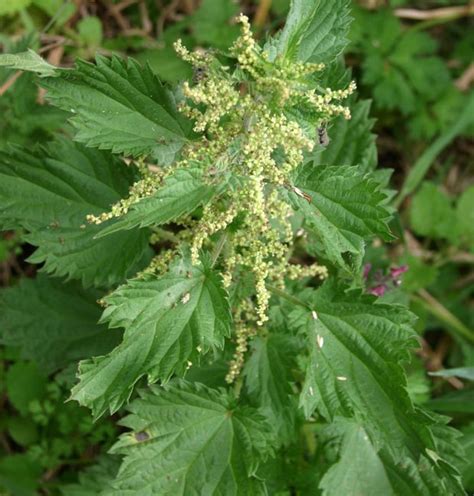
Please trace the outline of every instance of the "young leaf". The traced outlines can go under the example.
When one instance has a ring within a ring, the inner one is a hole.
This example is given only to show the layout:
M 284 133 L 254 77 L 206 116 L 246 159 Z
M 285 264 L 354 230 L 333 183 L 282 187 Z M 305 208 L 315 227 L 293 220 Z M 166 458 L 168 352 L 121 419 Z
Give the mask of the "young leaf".
M 164 224 L 191 213 L 199 206 L 208 202 L 217 193 L 217 187 L 204 181 L 202 170 L 197 168 L 177 169 L 152 196 L 145 198 L 133 205 L 127 213 L 116 222 L 106 227 L 100 233 L 98 237 L 113 233 L 122 230 L 148 226 Z
M 219 278 L 213 270 L 206 265 L 194 268 L 186 258 L 174 264 L 165 276 L 150 280 L 131 280 L 106 298 L 107 307 L 101 321 L 107 321 L 112 328 L 125 327 L 124 341 L 108 355 L 81 362 L 79 373 L 80 382 L 72 389 L 72 397 L 82 404 L 91 408 L 96 418 L 109 409 L 113 414 L 129 398 L 134 386 L 141 377 L 146 376 L 149 383 L 160 379 L 166 382 L 173 373 L 183 374 L 191 361 L 199 360 L 199 353 L 224 346 L 224 337 L 229 334 L 230 313 L 226 295 Z
M 364 252 L 365 240 L 378 235 L 386 240 L 392 239 L 387 223 L 391 215 L 385 205 L 386 193 L 380 190 L 380 184 L 369 175 L 361 174 L 358 166 L 336 166 L 314 167 L 311 163 L 301 168 L 295 180 L 296 190 L 289 195 L 294 206 L 302 212 L 308 231 L 316 237 L 316 251 L 348 272 L 355 273 L 359 271 Z
M 97 303 L 100 293 L 91 290 L 85 291 L 76 283 L 66 283 L 40 275 L 33 279 L 22 279 L 19 285 L 0 291 L 0 330 L 1 342 L 9 346 L 19 347 L 23 358 L 34 360 L 44 371 L 51 372 L 80 359 L 107 352 L 120 342 L 121 332 L 107 332 L 105 326 L 97 325 L 101 312 Z
M 345 0 L 334 0 L 330 2 L 323 0 L 292 0 L 290 9 L 285 26 L 275 43 L 278 55 L 294 59 L 298 59 L 303 62 L 321 62 L 328 63 L 339 55 L 347 44 L 346 36 L 348 31 L 350 22 L 349 11 L 349 2 Z
M 236 406 L 234 398 L 223 390 L 213 390 L 201 385 L 182 382 L 164 388 L 152 387 L 128 407 L 132 413 L 121 422 L 132 431 L 124 434 L 112 450 L 126 456 L 111 491 L 105 494 L 139 494 L 143 495 L 168 494 L 176 496 L 195 494 L 220 494 L 228 496 L 261 495 L 267 494 L 263 482 L 254 476 L 261 461 L 271 454 L 274 441 L 270 425 L 257 411 L 249 407 Z
M 258 337 L 253 340 L 251 353 L 246 363 L 244 371 L 245 384 L 249 397 L 255 406 L 259 408 L 271 422 L 280 442 L 287 442 L 294 436 L 296 407 L 295 402 L 296 398 L 292 385 L 291 368 L 295 366 L 295 360 L 298 350 L 298 344 L 293 336 L 272 333 L 265 337 Z
M 183 144 L 190 130 L 189 123 L 178 113 L 173 94 L 167 90 L 148 66 L 142 67 L 132 59 L 124 60 L 116 56 L 109 58 L 97 56 L 95 65 L 79 59 L 74 70 L 60 72 L 59 77 L 46 79 L 42 84 L 47 90 L 47 97 L 55 105 L 74 114 L 70 120 L 77 129 L 76 140 L 89 146 L 134 156 L 150 153 L 156 157 L 175 153 Z
M 26 52 L 14 54 L 4 54 L 0 55 L 0 67 L 4 66 L 12 69 L 21 70 L 37 73 L 40 77 L 53 77 L 58 75 L 58 69 L 54 66 L 50 64 L 32 50 L 30 49 Z
M 424 236 L 428 236 L 436 239 L 441 238 L 452 239 L 456 237 L 456 220 L 455 213 L 450 200 L 435 184 L 425 181 L 421 188 L 413 198 L 410 207 L 410 220 L 412 228 L 417 234 Z
M 107 286 L 120 282 L 148 255 L 148 230 L 136 230 L 117 233 L 100 241 L 94 238 L 102 227 L 86 223 L 86 214 L 99 214 L 128 193 L 128 189 L 134 180 L 133 170 L 125 165 L 122 161 L 105 152 L 88 149 L 81 145 L 63 140 L 57 140 L 46 147 L 28 151 L 17 148 L 0 154 L 0 197 L 3 207 L 0 213 L 0 226 L 4 229 L 24 228 L 31 232 L 26 239 L 38 248 L 30 260 L 36 263 L 45 262 L 45 270 L 53 274 L 82 280 L 85 285 Z

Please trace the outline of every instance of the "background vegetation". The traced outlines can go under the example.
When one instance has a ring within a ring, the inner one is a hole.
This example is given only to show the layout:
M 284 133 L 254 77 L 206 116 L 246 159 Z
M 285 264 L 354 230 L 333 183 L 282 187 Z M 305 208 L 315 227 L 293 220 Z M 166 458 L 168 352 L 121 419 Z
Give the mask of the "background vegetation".
M 407 303 L 419 318 L 417 325 L 422 344 L 408 371 L 410 394 L 415 402 L 452 417 L 452 424 L 465 433 L 461 441 L 465 445 L 464 483 L 467 490 L 474 492 L 474 315 L 472 302 L 474 274 L 474 194 L 473 169 L 474 95 L 473 90 L 474 4 L 441 0 L 354 1 L 351 45 L 345 56 L 363 97 L 372 99 L 370 111 L 381 168 L 392 170 L 393 202 L 400 210 L 392 227 L 399 240 L 387 245 L 376 241 L 368 251 L 365 270 L 369 291 L 387 300 Z M 0 494 L 92 495 L 100 487 L 101 469 L 82 477 L 78 474 L 105 453 L 118 434 L 117 424 L 108 418 L 93 425 L 89 412 L 73 402 L 65 403 L 75 374 L 74 354 L 75 347 L 87 346 L 87 342 L 66 342 L 53 353 L 46 353 L 39 338 L 46 332 L 55 332 L 65 324 L 58 320 L 56 309 L 67 307 L 67 294 L 59 290 L 57 300 L 44 302 L 31 288 L 28 278 L 41 277 L 27 261 L 33 250 L 19 231 L 0 234 L 0 283 L 4 288 L 0 294 L 0 337 L 5 345 L 0 350 Z M 258 1 L 198 0 L 0 0 L 0 45 L 3 52 L 16 53 L 32 47 L 55 65 L 71 66 L 75 57 L 90 58 L 97 52 L 127 54 L 150 64 L 163 80 L 174 82 L 191 77 L 190 68 L 175 56 L 171 43 L 180 36 L 188 47 L 228 47 L 239 33 L 232 19 L 241 10 L 252 18 L 254 30 L 262 35 L 281 26 L 288 7 L 288 0 Z M 67 114 L 44 104 L 44 96 L 33 83 L 34 76 L 0 68 L 0 149 L 11 143 L 31 145 L 44 142 L 57 130 L 68 133 Z M 11 318 L 26 332 L 12 336 L 1 332 Z M 364 106 L 357 115 L 364 127 L 369 108 Z M 367 142 L 366 153 L 375 153 L 374 142 Z M 104 474 L 115 467 L 102 466 Z M 89 312 L 88 302 L 84 302 L 84 313 Z M 71 283 L 69 291 L 80 291 Z

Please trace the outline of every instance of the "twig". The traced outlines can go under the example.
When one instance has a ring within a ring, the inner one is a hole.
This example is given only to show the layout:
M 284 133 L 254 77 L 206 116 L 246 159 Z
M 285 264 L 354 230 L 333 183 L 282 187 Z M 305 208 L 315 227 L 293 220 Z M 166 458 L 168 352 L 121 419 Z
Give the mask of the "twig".
M 2 96 L 15 82 L 21 75 L 23 73 L 20 71 L 18 71 L 12 75 L 0 88 L 0 96 Z
M 413 295 L 412 299 L 423 305 L 423 307 L 427 310 L 434 316 L 444 323 L 448 329 L 458 336 L 469 341 L 469 342 L 474 343 L 474 332 L 463 323 L 435 298 L 425 290 L 421 289 L 417 295 Z
M 260 0 L 259 4 L 256 11 L 254 18 L 254 25 L 259 28 L 263 27 L 265 25 L 272 2 L 272 0 Z
M 459 78 L 455 80 L 455 85 L 459 90 L 464 92 L 468 90 L 474 81 L 474 62 L 472 62 Z
M 474 15 L 474 5 L 466 5 L 464 6 L 456 6 L 427 10 L 423 10 L 408 8 L 403 8 L 395 9 L 394 12 L 395 16 L 405 19 L 420 20 L 429 20 L 447 18 L 457 18 L 465 16 Z
M 212 267 L 214 267 L 227 240 L 227 233 L 224 232 L 219 239 L 215 247 L 211 257 L 211 261 Z
M 275 295 L 285 299 L 290 302 L 296 305 L 301 306 L 307 309 L 311 309 L 308 304 L 296 297 L 272 285 L 267 284 L 267 288 L 271 293 L 275 294 Z

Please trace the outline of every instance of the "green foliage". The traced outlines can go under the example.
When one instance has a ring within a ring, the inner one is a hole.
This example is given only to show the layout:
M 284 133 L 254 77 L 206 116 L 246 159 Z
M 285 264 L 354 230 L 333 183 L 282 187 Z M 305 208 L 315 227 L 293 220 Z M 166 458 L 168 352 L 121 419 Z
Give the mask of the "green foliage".
M 53 15 L 41 36 L 68 36 L 62 64 L 73 68 L 57 68 L 29 49 L 40 47 L 32 36 L 7 45 L 0 59 L 0 84 L 7 88 L 0 105 L 5 114 L 0 145 L 0 227 L 8 231 L 0 241 L 1 279 L 11 286 L 0 291 L 0 390 L 5 408 L 0 417 L 0 493 L 29 496 L 40 493 L 65 496 L 226 494 L 233 495 L 277 495 L 460 496 L 472 490 L 474 336 L 469 308 L 474 218 L 474 190 L 460 165 L 465 157 L 440 152 L 470 129 L 473 98 L 451 87 L 470 61 L 462 44 L 439 47 L 429 23 L 406 25 L 388 7 L 372 12 L 355 7 L 348 62 L 362 85 L 363 100 L 356 97 L 341 55 L 347 44 L 351 12 L 348 1 L 275 0 L 268 15 L 260 2 L 257 14 L 283 28 L 273 36 L 253 37 L 246 17 L 231 21 L 240 10 L 233 0 L 204 0 L 193 10 L 191 3 L 161 8 L 150 2 L 85 10 L 54 0 L 33 0 L 28 7 L 10 4 L 11 19 L 31 29 Z M 374 129 L 383 131 L 383 165 L 391 166 L 401 157 L 415 164 L 403 180 L 397 163 L 395 181 L 403 190 L 394 202 L 389 169 L 378 169 Z M 394 142 L 403 132 L 415 140 L 440 134 L 416 159 Z M 448 68 L 441 56 L 452 50 L 459 63 Z M 398 113 L 410 118 L 399 130 L 393 123 Z M 34 83 L 46 89 L 46 106 Z M 112 40 L 109 36 L 119 25 L 124 32 Z M 380 113 L 378 124 L 371 116 L 371 106 Z M 132 52 L 140 62 L 116 54 Z M 161 81 L 190 80 L 173 86 Z M 277 18 L 289 10 L 285 25 Z
M 107 332 L 104 326 L 96 325 L 101 313 L 95 302 L 102 294 L 96 291 L 82 289 L 78 284 L 66 283 L 39 275 L 35 280 L 24 279 L 17 286 L 6 289 L 0 293 L 0 314 L 1 342 L 6 345 L 20 348 L 23 358 L 34 360 L 43 370 L 50 372 L 75 362 L 79 359 L 108 352 L 120 341 L 120 332 Z
M 347 0 L 337 0 L 331 3 L 320 0 L 315 1 L 309 0 L 292 0 L 286 23 L 275 44 L 275 49 L 278 54 L 288 58 L 296 58 L 304 62 L 330 62 L 340 54 L 347 44 L 346 35 L 349 28 L 349 4 Z
M 320 254 L 347 271 L 355 274 L 359 273 L 364 251 L 365 240 L 376 234 L 390 240 L 391 236 L 387 224 L 390 214 L 385 206 L 386 194 L 380 190 L 380 184 L 371 177 L 362 175 L 358 167 L 348 166 L 316 167 L 309 165 L 301 169 L 295 183 L 300 190 L 310 196 L 306 198 L 297 191 L 291 194 L 291 200 L 303 214 L 309 231 L 315 236 L 314 249 Z
M 45 79 L 43 86 L 48 90 L 48 98 L 54 105 L 73 114 L 69 121 L 77 128 L 76 140 L 86 145 L 134 156 L 151 153 L 157 157 L 173 155 L 182 145 L 189 128 L 178 115 L 173 94 L 164 87 L 148 67 L 141 68 L 133 59 L 125 61 L 117 57 L 108 58 L 97 56 L 95 65 L 82 61 L 77 61 L 75 70 L 57 72 L 57 77 Z
M 5 207 L 0 214 L 0 224 L 5 229 L 24 228 L 31 232 L 25 238 L 38 248 L 30 259 L 36 263 L 45 262 L 45 270 L 50 273 L 81 280 L 87 285 L 107 286 L 119 282 L 142 262 L 147 253 L 147 240 L 148 234 L 145 230 L 121 232 L 99 240 L 94 238 L 101 228 L 86 223 L 86 214 L 99 213 L 127 192 L 134 178 L 133 170 L 127 167 L 122 161 L 102 152 L 89 149 L 62 139 L 50 144 L 45 148 L 30 151 L 14 148 L 0 155 L 0 198 Z
M 263 416 L 249 407 L 237 406 L 231 395 L 221 390 L 212 390 L 200 385 L 180 383 L 164 388 L 152 388 L 128 407 L 131 413 L 121 421 L 131 432 L 124 434 L 114 447 L 112 451 L 126 456 L 111 490 L 105 494 L 115 494 L 122 491 L 132 491 L 144 494 L 167 494 L 184 495 L 192 493 L 209 492 L 233 495 L 266 494 L 264 483 L 255 476 L 259 463 L 272 453 L 273 440 L 271 427 Z
M 218 276 L 205 262 L 201 268 L 193 267 L 187 259 L 181 259 L 171 268 L 168 274 L 160 279 L 147 281 L 130 281 L 106 298 L 108 306 L 102 318 L 102 322 L 108 322 L 111 327 L 125 327 L 124 341 L 108 355 L 80 363 L 79 382 L 72 390 L 72 397 L 82 404 L 90 407 L 97 418 L 109 409 L 114 414 L 130 396 L 134 386 L 140 378 L 146 375 L 150 383 L 159 379 L 166 380 L 175 373 L 182 375 L 192 362 L 199 359 L 199 353 L 222 347 L 224 337 L 229 334 L 230 315 L 226 296 Z

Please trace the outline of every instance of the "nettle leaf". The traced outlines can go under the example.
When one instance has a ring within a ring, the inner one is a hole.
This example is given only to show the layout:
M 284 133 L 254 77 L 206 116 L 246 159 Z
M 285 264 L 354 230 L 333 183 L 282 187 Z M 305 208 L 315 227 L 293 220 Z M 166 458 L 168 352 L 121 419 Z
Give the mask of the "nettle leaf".
M 294 181 L 297 191 L 289 194 L 290 201 L 303 214 L 306 227 L 316 238 L 316 251 L 343 269 L 351 273 L 358 273 L 364 253 L 365 241 L 375 236 L 379 236 L 386 240 L 392 239 L 387 223 L 391 216 L 385 204 L 387 196 L 378 183 L 370 174 L 362 174 L 357 166 L 322 166 L 316 167 L 309 163 L 300 169 Z
M 23 358 L 34 360 L 45 372 L 52 372 L 75 361 L 110 351 L 120 342 L 121 332 L 108 332 L 105 326 L 96 324 L 102 312 L 96 300 L 102 295 L 94 290 L 84 290 L 76 283 L 67 283 L 49 278 L 40 274 L 34 279 L 21 279 L 19 285 L 0 291 L 0 330 L 1 342 L 8 346 L 19 347 Z
M 289 14 L 284 28 L 274 43 L 274 47 L 278 55 L 307 62 L 321 62 L 328 63 L 341 53 L 347 44 L 346 36 L 348 32 L 350 21 L 349 1 L 345 0 L 334 0 L 330 2 L 323 0 L 292 0 Z
M 294 437 L 296 410 L 296 396 L 292 385 L 293 379 L 291 375 L 292 368 L 296 368 L 295 361 L 299 348 L 298 341 L 294 336 L 272 333 L 265 337 L 258 337 L 253 340 L 250 355 L 246 362 L 243 373 L 245 378 L 245 387 L 252 404 L 260 409 L 271 422 L 274 429 L 278 434 L 279 441 L 283 443 L 289 441 Z
M 409 359 L 409 350 L 417 345 L 416 334 L 412 328 L 414 316 L 402 306 L 376 303 L 374 297 L 354 291 L 346 293 L 327 284 L 318 291 L 308 290 L 302 294 L 310 309 L 297 308 L 293 314 L 294 324 L 299 325 L 307 339 L 309 355 L 300 403 L 306 415 L 310 416 L 316 410 L 331 423 L 337 415 L 357 419 L 362 425 L 376 451 L 386 454 L 394 464 L 400 465 L 402 472 L 411 470 L 407 464 L 403 470 L 403 462 L 408 459 L 416 466 L 424 464 L 437 474 L 438 484 L 446 484 L 444 491 L 451 484 L 457 485 L 455 470 L 443 460 L 430 428 L 437 422 L 413 407 L 406 389 L 406 378 L 401 364 Z
M 25 240 L 39 248 L 30 259 L 33 263 L 45 263 L 44 270 L 52 274 L 81 280 L 86 285 L 109 286 L 119 282 L 142 266 L 149 253 L 147 230 L 136 230 L 117 233 L 105 239 L 97 240 L 94 236 L 101 230 L 101 226 L 86 224 L 86 214 L 98 215 L 127 194 L 134 179 L 133 170 L 120 160 L 107 153 L 90 149 L 61 139 L 50 144 L 45 148 L 38 148 L 31 152 L 16 147 L 0 155 L 0 197 L 3 207 L 0 213 L 0 224 L 3 229 L 26 228 L 30 233 Z
M 79 60 L 74 70 L 64 70 L 58 73 L 58 77 L 45 79 L 42 84 L 47 90 L 47 99 L 55 105 L 74 114 L 70 121 L 77 129 L 76 140 L 89 146 L 133 156 L 151 154 L 156 157 L 173 156 L 184 143 L 190 131 L 190 123 L 178 113 L 173 94 L 167 90 L 148 66 L 141 67 L 134 59 L 124 60 L 116 56 L 109 58 L 97 56 L 95 64 Z
M 378 451 L 362 425 L 353 420 L 338 419 L 328 428 L 332 430 L 338 430 L 342 440 L 339 455 L 339 459 L 325 474 L 320 483 L 324 496 L 338 496 L 342 494 L 349 496 L 368 495 L 386 495 L 441 496 L 447 494 L 445 485 L 441 484 L 434 468 L 430 466 L 426 458 L 422 457 L 418 464 L 409 458 L 405 458 L 402 462 L 397 463 L 384 451 Z
M 311 158 L 314 165 L 359 165 L 359 172 L 364 173 L 372 171 L 377 166 L 377 151 L 375 141 L 375 136 L 372 132 L 374 121 L 369 115 L 371 102 L 366 100 L 362 100 L 350 105 L 352 116 L 350 120 L 346 120 L 341 116 L 334 120 L 328 130 L 328 135 L 330 140 L 329 145 L 325 148 L 315 147 L 314 151 Z
M 110 494 L 153 496 L 157 494 L 183 495 L 198 494 L 220 494 L 228 496 L 267 494 L 263 482 L 254 476 L 260 462 L 272 454 L 274 441 L 270 425 L 265 418 L 252 408 L 238 405 L 233 397 L 223 390 L 212 390 L 202 385 L 180 382 L 164 388 L 152 387 L 128 407 L 131 413 L 120 422 L 132 431 L 123 435 L 112 451 L 122 454 L 125 458 Z
M 172 374 L 183 374 L 191 362 L 199 360 L 199 355 L 213 349 L 223 347 L 225 337 L 229 335 L 231 319 L 227 297 L 219 277 L 207 264 L 195 268 L 186 258 L 177 261 L 163 277 L 150 280 L 132 280 L 120 287 L 105 299 L 108 305 L 102 317 L 102 322 L 109 322 L 110 327 L 125 327 L 123 342 L 108 355 L 80 362 L 79 383 L 72 389 L 72 397 L 82 404 L 91 408 L 97 418 L 108 409 L 113 413 L 119 409 L 129 398 L 134 386 L 141 377 L 146 376 L 149 383 L 160 380 L 167 381 Z
M 202 169 L 195 167 L 176 170 L 153 195 L 145 198 L 132 206 L 127 213 L 116 222 L 104 228 L 98 236 L 102 236 L 122 230 L 153 225 L 162 225 L 191 213 L 199 206 L 209 202 L 218 190 L 217 186 L 206 182 Z

